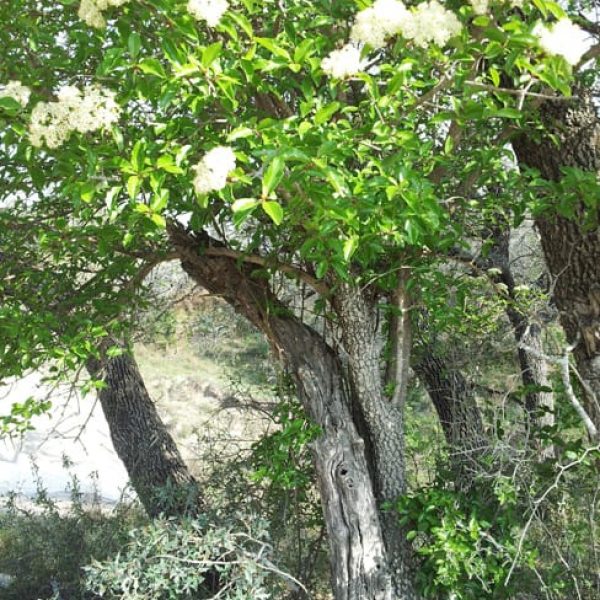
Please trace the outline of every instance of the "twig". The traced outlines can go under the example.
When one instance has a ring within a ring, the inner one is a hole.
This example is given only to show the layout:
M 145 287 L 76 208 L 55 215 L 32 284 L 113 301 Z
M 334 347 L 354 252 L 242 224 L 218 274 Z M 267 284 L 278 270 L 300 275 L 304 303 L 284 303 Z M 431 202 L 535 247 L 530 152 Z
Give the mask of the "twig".
M 518 346 L 536 357 L 559 366 L 563 385 L 567 396 L 572 405 L 582 420 L 592 440 L 598 440 L 598 429 L 589 415 L 577 398 L 571 383 L 569 369 L 570 369 L 569 360 L 570 353 L 574 347 L 567 347 L 562 357 L 549 356 L 521 342 Z M 527 329 L 523 338 L 526 338 L 528 331 Z
M 534 501 L 531 514 L 520 536 L 516 553 L 504 583 L 507 586 L 512 576 L 518 560 L 521 555 L 524 541 L 533 520 L 540 506 L 552 491 L 558 487 L 560 480 L 565 472 L 574 467 L 582 463 L 590 452 L 600 451 L 600 444 L 586 449 L 579 458 L 565 465 L 560 465 L 559 468 L 560 469 L 554 481 L 538 499 Z
M 488 91 L 508 94 L 517 96 L 522 99 L 527 96 L 551 101 L 562 102 L 570 102 L 577 98 L 577 96 L 560 96 L 531 92 L 527 89 L 514 89 L 494 86 L 489 84 L 482 83 L 470 80 L 465 82 L 465 84 L 476 88 Z M 529 88 L 535 81 L 531 81 L 528 85 Z

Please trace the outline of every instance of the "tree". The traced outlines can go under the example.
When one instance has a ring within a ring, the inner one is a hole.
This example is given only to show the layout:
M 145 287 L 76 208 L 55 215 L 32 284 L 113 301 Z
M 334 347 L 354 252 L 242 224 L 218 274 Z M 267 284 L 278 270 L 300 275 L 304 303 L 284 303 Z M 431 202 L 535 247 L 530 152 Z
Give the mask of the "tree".
M 577 93 L 582 95 L 569 103 L 543 103 L 539 110 L 539 118 L 546 128 L 539 138 L 529 135 L 520 135 L 513 144 L 521 165 L 537 169 L 544 180 L 559 184 L 550 188 L 550 204 L 556 206 L 556 211 L 540 209 L 536 221 L 548 267 L 553 277 L 553 299 L 559 310 L 560 320 L 573 351 L 584 389 L 587 409 L 594 423 L 596 431 L 600 431 L 600 348 L 599 344 L 600 316 L 599 308 L 600 272 L 597 258 L 600 253 L 600 244 L 597 234 L 598 221 L 597 174 L 600 167 L 598 137 L 600 125 L 595 105 L 585 89 L 581 88 Z
M 184 462 L 174 441 L 149 395 L 138 367 L 127 348 L 123 348 L 120 356 L 107 357 L 104 350 L 110 347 L 114 351 L 119 345 L 102 343 L 100 358 L 92 357 L 87 360 L 87 368 L 92 378 L 103 382 L 98 394 L 104 415 L 108 424 L 115 451 L 126 467 L 132 486 L 149 516 L 179 516 L 196 513 L 202 508 L 203 503 L 198 484 Z
M 562 35 L 581 35 L 557 4 L 544 0 L 520 7 L 521 2 L 476 2 L 444 8 L 434 0 L 408 8 L 394 0 L 381 0 L 359 12 L 351 2 L 243 0 L 239 6 L 197 0 L 93 1 L 39 7 L 34 0 L 11 0 L 2 6 L 2 21 L 12 25 L 0 34 L 8 59 L 0 74 L 8 83 L 0 100 L 8 124 L 1 136 L 4 219 L 12 250 L 36 255 L 29 265 L 48 264 L 58 277 L 29 268 L 18 276 L 22 294 L 38 278 L 45 292 L 44 301 L 26 312 L 19 296 L 1 310 L 0 327 L 8 340 L 0 353 L 10 374 L 53 357 L 71 366 L 98 352 L 92 341 L 117 333 L 140 296 L 135 292 L 145 273 L 160 260 L 177 259 L 194 280 L 223 297 L 262 331 L 293 376 L 307 412 L 323 431 L 314 448 L 331 550 L 335 598 L 415 599 L 411 547 L 390 506 L 405 490 L 403 403 L 410 344 L 409 312 L 432 301 L 423 290 L 433 275 L 448 279 L 441 266 L 452 249 L 465 242 L 474 224 L 503 212 L 517 222 L 524 210 L 514 191 L 538 192 L 537 182 L 506 167 L 511 155 L 505 144 L 538 108 L 540 96 L 561 104 L 585 49 L 579 44 L 563 45 Z M 286 307 L 268 281 L 273 272 L 283 273 L 319 295 L 317 306 L 330 321 L 330 335 L 320 334 Z M 500 181 L 506 193 L 492 196 Z

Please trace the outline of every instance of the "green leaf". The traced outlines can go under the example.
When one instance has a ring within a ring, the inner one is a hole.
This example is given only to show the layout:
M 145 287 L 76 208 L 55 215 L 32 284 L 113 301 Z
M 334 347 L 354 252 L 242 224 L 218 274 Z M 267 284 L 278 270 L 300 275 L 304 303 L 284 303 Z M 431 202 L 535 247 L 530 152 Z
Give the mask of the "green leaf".
M 245 15 L 240 12 L 233 11 L 229 11 L 228 16 L 234 20 L 238 25 L 246 34 L 249 38 L 253 38 L 253 31 L 252 26 L 250 22 Z
M 166 74 L 161 64 L 157 59 L 151 58 L 147 58 L 138 63 L 138 66 L 143 73 L 154 75 L 161 78 L 165 78 Z
M 452 151 L 454 147 L 454 138 L 450 135 L 449 134 L 446 138 L 444 146 L 444 154 L 447 155 L 451 154 Z
M 208 68 L 217 57 L 222 49 L 222 42 L 217 42 L 205 48 L 202 54 L 201 62 L 204 67 Z
M 307 38 L 302 41 L 295 49 L 293 58 L 295 63 L 302 63 L 306 58 L 314 53 L 315 49 L 315 41 L 311 38 Z
M 0 108 L 11 114 L 14 114 L 20 111 L 22 107 L 15 99 L 11 97 L 6 96 L 4 97 L 0 97 Z
M 283 219 L 283 210 L 281 206 L 278 202 L 274 201 L 262 201 L 262 207 L 264 211 L 272 220 L 276 225 L 280 225 Z
M 254 40 L 260 45 L 267 49 L 275 55 L 285 59 L 291 63 L 291 58 L 288 52 L 284 49 L 278 45 L 274 39 L 270 38 L 255 37 Z
M 283 176 L 285 166 L 285 162 L 281 156 L 275 156 L 264 173 L 262 183 L 262 197 L 266 198 L 270 196 L 279 184 Z
M 242 126 L 237 128 L 230 132 L 226 139 L 229 142 L 234 141 L 238 139 L 245 138 L 255 135 L 255 131 L 248 127 Z
M 168 189 L 164 188 L 155 194 L 151 203 L 151 210 L 159 213 L 163 211 L 166 207 L 168 203 L 170 193 Z
M 139 193 L 141 182 L 139 177 L 134 175 L 134 176 L 129 177 L 127 184 L 127 188 L 129 196 L 132 200 L 136 198 Z
M 154 224 L 161 228 L 165 228 L 166 226 L 166 222 L 165 218 L 161 215 L 156 213 L 152 213 L 150 217 Z
M 141 38 L 140 34 L 136 32 L 132 32 L 128 38 L 128 49 L 130 54 L 132 58 L 136 58 L 138 56 L 141 46 Z
M 321 108 L 316 112 L 315 117 L 315 123 L 319 125 L 329 121 L 332 116 L 341 108 L 341 103 L 337 101 L 334 101 Z
M 327 272 L 329 268 L 329 265 L 327 261 L 322 261 L 317 264 L 316 273 L 315 273 L 317 278 L 320 279 L 324 277 Z
M 255 208 L 259 203 L 259 201 L 252 198 L 243 198 L 237 200 L 233 203 L 231 207 L 233 212 L 249 211 Z
M 124 48 L 109 48 L 105 53 L 101 62 L 96 71 L 97 76 L 105 76 L 111 74 L 118 70 L 122 70 L 126 65 L 126 64 L 122 57 L 124 53 Z
M 156 164 L 157 168 L 161 169 L 167 172 L 175 174 L 183 174 L 184 170 L 180 167 L 175 164 L 173 158 L 169 155 L 163 155 L 158 159 Z
M 505 107 L 491 112 L 490 116 L 502 118 L 514 119 L 518 119 L 522 117 L 522 112 L 515 108 Z
M 131 156 L 131 164 L 137 172 L 141 172 L 144 168 L 145 164 L 145 144 L 143 140 L 138 140 L 135 144 Z
M 162 42 L 161 46 L 165 54 L 169 61 L 175 64 L 181 63 L 185 61 L 185 55 L 180 51 L 176 45 L 171 39 L 170 37 L 166 37 Z
M 497 87 L 500 86 L 500 75 L 498 71 L 498 70 L 493 67 L 490 67 L 489 72 L 490 77 L 492 81 L 493 85 Z
M 87 182 L 80 187 L 80 196 L 82 200 L 86 202 L 90 202 L 93 198 L 96 190 L 96 186 L 94 182 Z
M 348 262 L 358 248 L 359 239 L 358 236 L 352 236 L 345 240 L 343 247 L 343 255 L 345 260 Z

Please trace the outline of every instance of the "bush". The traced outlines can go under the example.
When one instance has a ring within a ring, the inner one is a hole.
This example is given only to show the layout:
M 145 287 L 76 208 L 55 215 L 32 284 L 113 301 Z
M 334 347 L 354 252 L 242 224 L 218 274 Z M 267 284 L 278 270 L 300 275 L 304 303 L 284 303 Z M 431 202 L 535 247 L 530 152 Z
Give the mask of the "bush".
M 219 595 L 221 600 L 258 600 L 275 597 L 284 598 L 287 592 L 304 589 L 304 585 L 273 563 L 273 556 L 276 552 L 270 541 L 269 524 L 252 513 L 249 506 L 239 503 L 241 510 L 236 511 L 234 505 L 228 505 L 225 510 L 193 518 L 149 520 L 138 506 L 119 505 L 111 511 L 102 506 L 97 495 L 84 504 L 77 480 L 73 477 L 69 503 L 58 503 L 50 498 L 39 479 L 36 497 L 24 507 L 15 494 L 9 495 L 0 516 L 0 598 L 7 600 L 199 600 Z
M 222 600 L 261 600 L 282 595 L 274 592 L 282 587 L 273 576 L 278 575 L 295 586 L 297 582 L 277 568 L 272 562 L 272 547 L 269 542 L 266 523 L 251 515 L 239 515 L 224 522 L 217 515 L 216 520 L 203 517 L 178 520 L 158 519 L 143 527 L 130 531 L 128 543 L 116 556 L 103 562 L 96 561 L 86 568 L 88 587 L 106 600 L 196 600 L 212 598 L 217 592 Z
M 76 478 L 71 485 L 71 498 L 67 508 L 50 499 L 39 481 L 37 495 L 26 508 L 21 507 L 15 495 L 9 495 L 4 508 L 0 513 L 0 572 L 12 577 L 11 581 L 2 591 L 2 600 L 46 600 L 59 597 L 63 600 L 86 600 L 96 597 L 85 590 L 82 567 L 92 560 L 103 560 L 117 551 L 127 539 L 128 530 L 143 519 L 141 510 L 123 505 L 111 512 L 102 507 L 97 497 L 92 499 L 91 503 L 83 503 Z
M 453 598 L 457 600 L 536 599 L 597 600 L 600 589 L 597 547 L 599 525 L 596 516 L 599 493 L 599 448 L 586 448 L 580 442 L 559 444 L 558 437 L 554 443 L 561 450 L 562 460 L 549 459 L 541 463 L 536 455 L 513 464 L 510 476 L 500 473 L 482 473 L 474 479 L 468 491 L 453 489 L 447 476 L 440 476 L 433 484 L 413 490 L 400 499 L 395 507 L 421 559 L 416 579 L 425 598 Z

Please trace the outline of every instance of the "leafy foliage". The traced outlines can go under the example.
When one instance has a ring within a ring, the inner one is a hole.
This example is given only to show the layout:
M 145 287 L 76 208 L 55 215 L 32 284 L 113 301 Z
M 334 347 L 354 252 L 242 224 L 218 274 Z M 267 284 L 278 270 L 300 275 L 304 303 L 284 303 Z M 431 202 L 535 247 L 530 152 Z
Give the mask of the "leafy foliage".
M 319 436 L 321 431 L 319 427 L 309 422 L 297 400 L 292 399 L 286 402 L 282 402 L 277 405 L 273 417 L 275 424 L 279 427 L 276 431 L 263 437 L 253 445 L 252 461 L 256 467 L 251 477 L 257 481 L 268 480 L 271 484 L 283 490 L 306 489 L 314 475 L 311 466 L 311 459 L 307 451 L 308 444 Z
M 233 600 L 265 599 L 270 597 L 267 587 L 274 589 L 269 577 L 280 572 L 271 561 L 270 548 L 265 524 L 254 516 L 248 515 L 228 525 L 212 523 L 208 520 L 156 520 L 143 528 L 131 530 L 129 542 L 116 557 L 104 562 L 96 562 L 86 568 L 88 587 L 108 600 L 113 598 L 132 600 L 150 599 L 155 600 L 174 600 L 212 598 L 217 591 L 216 582 L 221 581 L 221 597 Z
M 586 565 L 592 560 L 593 546 L 590 541 L 599 525 L 594 519 L 597 471 L 593 456 L 598 454 L 598 449 L 587 450 L 576 444 L 564 452 L 564 463 L 557 465 L 549 459 L 529 469 L 523 463 L 510 477 L 499 472 L 481 473 L 467 491 L 453 489 L 442 469 L 433 484 L 418 487 L 400 499 L 395 507 L 401 522 L 407 528 L 421 558 L 418 581 L 425 598 L 435 598 L 448 594 L 462 600 L 473 600 L 481 598 L 514 598 L 516 594 L 534 594 L 540 588 L 553 597 L 566 599 L 577 593 L 583 598 L 595 598 L 597 583 Z M 569 556 L 561 565 L 554 560 L 554 553 L 557 549 Z
M 1 593 L 4 600 L 22 600 L 27 599 L 54 600 L 58 595 L 66 600 L 87 600 L 96 596 L 86 592 L 83 582 L 82 569 L 91 559 L 104 560 L 116 552 L 127 539 L 127 531 L 141 522 L 142 514 L 140 510 L 124 505 L 110 514 L 101 504 L 98 498 L 86 502 L 80 493 L 77 480 L 72 481 L 69 508 L 49 498 L 42 482 L 38 478 L 38 487 L 36 496 L 28 508 L 22 508 L 22 501 L 15 496 L 9 496 L 0 513 L 0 571 L 11 576 L 10 584 Z

